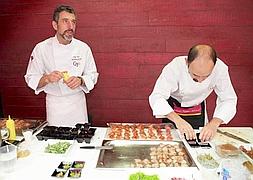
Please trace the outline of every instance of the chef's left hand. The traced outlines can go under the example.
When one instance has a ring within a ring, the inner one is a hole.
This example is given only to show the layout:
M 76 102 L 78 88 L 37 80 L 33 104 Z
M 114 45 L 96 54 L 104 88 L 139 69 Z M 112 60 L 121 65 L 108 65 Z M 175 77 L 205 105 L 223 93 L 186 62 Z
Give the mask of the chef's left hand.
M 217 129 L 219 126 L 223 121 L 221 119 L 217 118 L 213 118 L 209 123 L 204 126 L 200 133 L 199 137 L 202 142 L 209 141 L 213 138 L 216 133 Z
M 73 76 L 71 76 L 71 77 L 67 79 L 68 80 L 63 82 L 69 87 L 69 88 L 74 89 L 80 86 L 81 84 L 81 79 L 77 77 Z

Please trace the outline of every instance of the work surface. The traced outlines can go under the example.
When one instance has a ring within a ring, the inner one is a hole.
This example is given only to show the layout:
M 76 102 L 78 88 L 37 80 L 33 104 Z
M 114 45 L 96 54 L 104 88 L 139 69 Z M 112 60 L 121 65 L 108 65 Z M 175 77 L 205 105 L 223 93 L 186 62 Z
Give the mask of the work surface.
M 215 154 L 215 145 L 223 143 L 231 143 L 237 146 L 244 145 L 248 147 L 253 145 L 253 129 L 249 127 L 225 127 L 223 128 L 218 128 L 223 131 L 229 132 L 239 136 L 244 139 L 249 141 L 251 144 L 245 144 L 241 142 L 217 133 L 215 137 L 211 142 L 212 149 L 190 148 L 183 138 L 182 140 L 198 167 L 193 168 L 181 167 L 150 168 L 114 168 L 110 169 L 106 168 L 96 168 L 97 162 L 99 156 L 100 150 L 94 149 L 80 149 L 80 146 L 91 145 L 97 146 L 101 145 L 105 137 L 107 128 L 98 128 L 90 144 L 73 142 L 71 149 L 65 155 L 51 154 L 44 153 L 43 151 L 47 143 L 46 141 L 39 141 L 31 146 L 31 154 L 27 157 L 18 159 L 14 172 L 0 175 L 0 180 L 16 180 L 44 179 L 42 180 L 51 179 L 56 179 L 56 177 L 50 177 L 54 171 L 62 161 L 67 161 L 71 162 L 76 161 L 85 161 L 85 166 L 79 179 L 94 180 L 94 179 L 127 180 L 131 173 L 142 172 L 149 175 L 156 174 L 160 177 L 161 180 L 165 179 L 169 180 L 173 177 L 183 177 L 186 179 L 197 179 L 213 180 L 221 178 L 217 174 L 217 169 L 206 169 L 199 164 L 197 160 L 197 155 L 204 153 L 208 153 L 214 156 L 218 162 L 222 162 L 224 160 Z M 66 176 L 59 179 L 72 179 Z M 241 172 L 245 172 L 245 169 L 239 170 Z M 240 159 L 237 161 L 244 161 Z M 238 166 L 239 169 L 241 166 Z

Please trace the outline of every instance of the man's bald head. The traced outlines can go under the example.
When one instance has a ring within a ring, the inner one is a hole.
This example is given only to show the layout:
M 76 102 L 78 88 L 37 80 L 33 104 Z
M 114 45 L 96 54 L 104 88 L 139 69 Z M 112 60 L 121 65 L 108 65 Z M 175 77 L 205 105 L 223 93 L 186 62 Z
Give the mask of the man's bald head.
M 189 52 L 187 61 L 188 67 L 189 72 L 195 82 L 201 82 L 205 80 L 211 73 L 213 69 L 217 59 L 215 50 L 210 46 L 208 45 L 196 45 L 192 47 Z
M 211 60 L 212 60 L 214 64 L 216 63 L 217 59 L 217 55 L 215 49 L 208 45 L 196 45 L 194 46 L 189 50 L 188 55 L 187 61 L 189 65 L 192 61 L 193 61 L 198 58 L 198 59 Z

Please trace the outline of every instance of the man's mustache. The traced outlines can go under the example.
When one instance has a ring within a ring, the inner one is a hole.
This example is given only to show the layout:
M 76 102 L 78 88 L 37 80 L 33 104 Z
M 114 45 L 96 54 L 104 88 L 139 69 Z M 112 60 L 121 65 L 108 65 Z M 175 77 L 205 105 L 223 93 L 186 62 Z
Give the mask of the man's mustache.
M 69 32 L 74 32 L 74 30 L 72 29 L 67 29 L 69 30 L 65 30 L 64 33 Z

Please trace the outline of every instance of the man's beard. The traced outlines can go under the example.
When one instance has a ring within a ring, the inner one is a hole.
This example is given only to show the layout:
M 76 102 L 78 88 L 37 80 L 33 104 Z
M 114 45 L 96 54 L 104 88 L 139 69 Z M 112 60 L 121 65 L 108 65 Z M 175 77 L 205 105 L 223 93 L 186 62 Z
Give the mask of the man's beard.
M 74 36 L 74 32 L 71 28 L 71 30 L 66 30 L 62 33 L 64 34 L 59 34 L 61 35 L 64 40 L 65 38 L 65 40 L 70 42 Z M 73 32 L 69 34 L 68 33 L 68 32 Z

